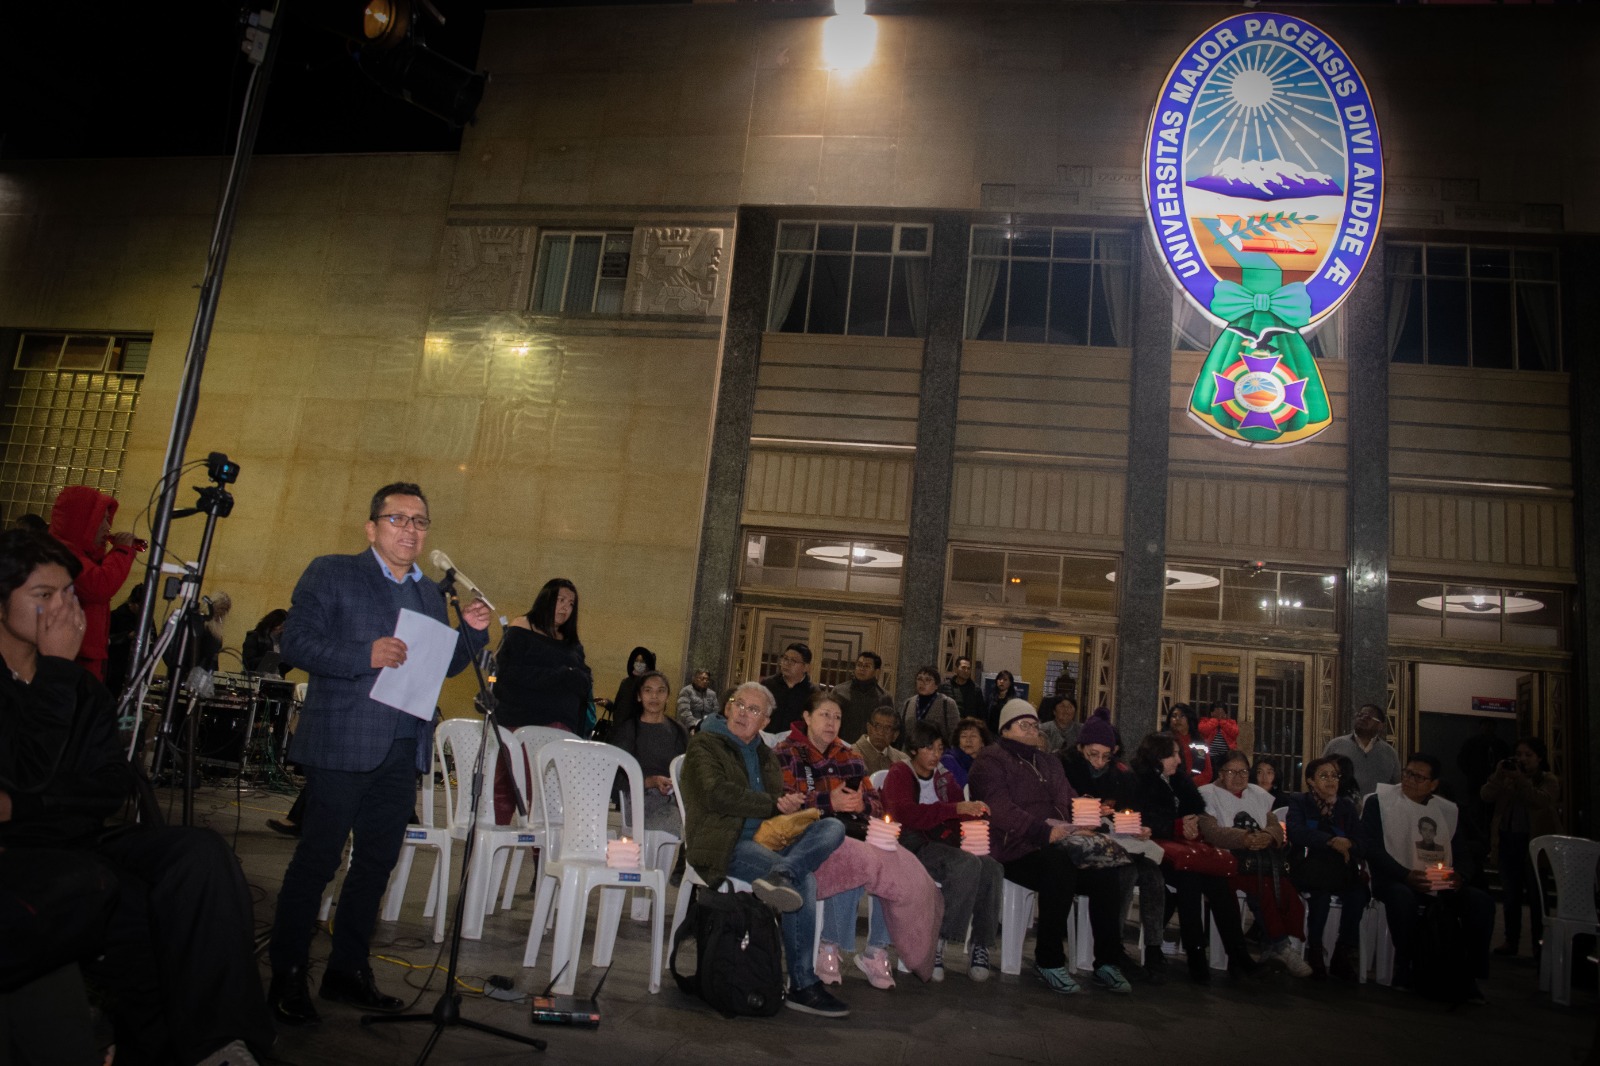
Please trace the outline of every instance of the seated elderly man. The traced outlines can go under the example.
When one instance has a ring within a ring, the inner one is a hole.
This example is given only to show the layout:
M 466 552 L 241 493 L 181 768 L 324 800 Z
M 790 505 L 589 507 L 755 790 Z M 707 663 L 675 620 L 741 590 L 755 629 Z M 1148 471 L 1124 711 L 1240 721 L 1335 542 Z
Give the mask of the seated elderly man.
M 865 765 L 868 775 L 889 770 L 893 765 L 908 761 L 907 753 L 893 746 L 899 731 L 899 714 L 892 706 L 877 706 L 869 712 L 866 732 L 853 745 Z
M 1481 1003 L 1483 995 L 1471 978 L 1486 978 L 1494 915 L 1494 902 L 1487 893 L 1467 884 L 1471 855 L 1462 838 L 1457 805 L 1436 795 L 1441 764 L 1433 755 L 1415 753 L 1407 760 L 1398 785 L 1380 783 L 1365 803 L 1361 823 L 1372 880 L 1372 897 L 1383 903 L 1395 949 L 1393 988 L 1415 988 L 1424 972 L 1439 969 L 1417 936 L 1419 911 L 1444 905 L 1459 914 L 1466 937 L 1465 953 L 1469 974 L 1439 973 L 1438 987 L 1426 990 Z M 1433 889 L 1424 870 L 1441 865 L 1452 872 L 1444 888 Z
M 1035 969 L 1043 981 L 1058 994 L 1080 993 L 1081 985 L 1070 974 L 1064 948 L 1068 917 L 1077 894 L 1088 896 L 1094 943 L 1094 986 L 1122 994 L 1131 991 L 1125 972 L 1136 968 L 1121 943 L 1122 902 L 1133 876 L 1128 857 L 1116 843 L 1096 838 L 1096 830 L 1071 826 L 1073 792 L 1058 757 L 1043 750 L 1036 710 L 1024 700 L 1012 699 L 1000 711 L 1000 740 L 975 755 L 968 782 L 973 799 L 987 803 L 991 813 L 991 855 L 1004 866 L 1006 879 L 1039 893 Z
M 768 688 L 750 681 L 737 687 L 723 714 L 708 717 L 688 745 L 680 783 L 686 814 L 687 861 L 712 888 L 729 876 L 751 882 L 757 896 L 778 911 L 789 979 L 787 1007 L 805 1013 L 838 1018 L 849 1016 L 849 1007 L 826 990 L 815 971 L 813 956 L 816 927 L 816 869 L 842 844 L 846 828 L 840 820 L 828 818 L 812 822 L 796 840 L 780 851 L 769 850 L 753 840 L 762 820 L 802 809 L 804 795 L 784 792 L 784 775 L 774 752 L 762 741 L 761 730 L 771 718 L 774 702 Z

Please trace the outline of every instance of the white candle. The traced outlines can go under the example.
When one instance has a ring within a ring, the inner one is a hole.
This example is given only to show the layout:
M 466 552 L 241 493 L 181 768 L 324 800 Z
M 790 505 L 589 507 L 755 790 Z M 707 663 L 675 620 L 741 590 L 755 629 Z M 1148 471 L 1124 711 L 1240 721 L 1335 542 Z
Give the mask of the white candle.
M 901 829 L 900 825 L 886 817 L 879 819 L 869 819 L 867 842 L 883 850 L 892 851 L 896 848 Z
M 619 869 L 639 869 L 642 863 L 642 849 L 639 843 L 625 837 L 619 840 L 608 841 L 606 851 L 606 864 L 608 868 Z
M 988 821 L 978 820 L 960 822 L 962 840 L 961 849 L 973 855 L 981 856 L 990 854 L 990 827 Z
M 1072 799 L 1072 823 L 1076 826 L 1097 826 L 1100 822 L 1100 801 L 1092 797 L 1080 797 Z
M 1114 832 L 1118 834 L 1135 835 L 1139 834 L 1142 828 L 1140 815 L 1134 811 L 1119 811 L 1114 814 Z

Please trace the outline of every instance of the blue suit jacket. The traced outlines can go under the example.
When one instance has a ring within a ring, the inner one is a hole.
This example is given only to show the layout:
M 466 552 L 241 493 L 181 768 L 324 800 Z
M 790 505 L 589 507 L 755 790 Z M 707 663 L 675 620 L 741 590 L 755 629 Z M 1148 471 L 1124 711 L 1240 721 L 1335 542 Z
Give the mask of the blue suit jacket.
M 398 615 L 382 565 L 371 550 L 353 556 L 333 555 L 313 559 L 296 586 L 280 644 L 284 659 L 312 675 L 289 756 L 300 765 L 332 770 L 369 771 L 379 766 L 393 746 L 398 710 L 368 697 L 379 670 L 371 666 L 371 645 L 377 638 L 394 635 Z M 448 675 L 463 671 L 486 641 L 487 634 L 462 625 Z M 436 583 L 424 576 L 419 583 L 425 612 L 437 621 L 449 623 L 445 603 Z M 432 727 L 429 723 L 419 734 L 418 769 L 428 766 Z

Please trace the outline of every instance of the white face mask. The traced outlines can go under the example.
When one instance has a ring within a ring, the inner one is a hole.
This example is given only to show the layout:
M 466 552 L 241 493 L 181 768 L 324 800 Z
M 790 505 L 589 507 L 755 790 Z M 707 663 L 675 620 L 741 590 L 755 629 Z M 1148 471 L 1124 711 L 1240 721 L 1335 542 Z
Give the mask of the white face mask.
M 645 662 L 641 660 L 634 663 L 632 669 L 633 676 L 642 676 L 646 671 L 647 667 Z

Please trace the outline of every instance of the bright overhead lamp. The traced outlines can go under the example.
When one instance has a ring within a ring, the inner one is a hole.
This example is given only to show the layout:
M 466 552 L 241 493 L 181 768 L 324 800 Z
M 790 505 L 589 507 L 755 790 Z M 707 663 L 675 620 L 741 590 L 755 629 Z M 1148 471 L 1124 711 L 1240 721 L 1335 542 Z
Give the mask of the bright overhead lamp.
M 1166 590 L 1196 590 L 1216 587 L 1221 581 L 1215 576 L 1200 572 L 1172 569 L 1165 570 Z M 1115 582 L 1117 578 L 1116 571 L 1106 573 L 1106 580 Z
M 871 62 L 875 48 L 877 32 L 876 20 L 865 14 L 865 0 L 835 0 L 836 15 L 826 20 L 823 26 L 822 52 L 824 63 L 829 69 L 845 72 L 859 71 Z
M 870 548 L 859 545 L 836 544 L 815 546 L 805 550 L 807 556 L 818 561 L 841 566 L 848 565 L 858 569 L 892 569 L 901 567 L 903 563 L 903 554 L 877 548 Z
M 1418 605 L 1431 612 L 1438 612 L 1442 607 L 1448 613 L 1485 616 L 1492 615 L 1526 613 L 1542 609 L 1545 605 L 1542 601 L 1526 596 L 1507 594 L 1503 596 L 1472 593 L 1424 597 L 1417 601 Z

